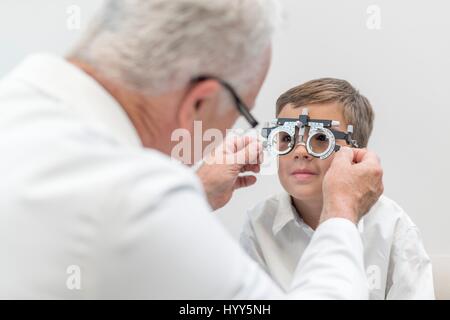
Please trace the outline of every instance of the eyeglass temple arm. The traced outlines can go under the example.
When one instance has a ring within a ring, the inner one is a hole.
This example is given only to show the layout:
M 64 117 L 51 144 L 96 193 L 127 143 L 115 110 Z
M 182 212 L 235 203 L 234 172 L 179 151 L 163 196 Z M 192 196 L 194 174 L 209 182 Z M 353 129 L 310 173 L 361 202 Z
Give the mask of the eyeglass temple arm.
M 258 122 L 251 114 L 248 107 L 245 104 L 239 97 L 237 93 L 231 85 L 223 80 L 217 77 L 213 76 L 209 76 L 203 75 L 205 76 L 200 76 L 196 77 L 191 80 L 192 83 L 197 83 L 209 80 L 214 80 L 218 82 L 230 92 L 240 113 L 248 121 L 252 128 L 255 128 L 259 124 Z
M 333 130 L 329 130 L 332 132 L 336 139 L 340 140 L 344 140 L 350 145 L 353 147 L 358 148 L 358 144 L 357 141 L 352 139 L 352 132 L 345 133 L 340 131 Z

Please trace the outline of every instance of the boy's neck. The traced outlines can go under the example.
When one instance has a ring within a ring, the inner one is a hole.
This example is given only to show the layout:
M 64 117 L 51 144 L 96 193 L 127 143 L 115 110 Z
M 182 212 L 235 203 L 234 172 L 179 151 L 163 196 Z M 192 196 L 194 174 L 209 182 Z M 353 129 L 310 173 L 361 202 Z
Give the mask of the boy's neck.
M 322 210 L 323 203 L 322 199 L 312 200 L 305 201 L 297 199 L 291 196 L 291 200 L 293 205 L 297 211 L 297 214 L 301 217 L 304 222 L 314 230 L 318 227 Z

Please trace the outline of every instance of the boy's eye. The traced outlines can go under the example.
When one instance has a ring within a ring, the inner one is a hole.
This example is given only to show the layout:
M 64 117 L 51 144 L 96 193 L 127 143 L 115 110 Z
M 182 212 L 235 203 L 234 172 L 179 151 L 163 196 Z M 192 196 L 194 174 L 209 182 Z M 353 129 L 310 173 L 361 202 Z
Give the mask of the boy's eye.
M 328 140 L 326 135 L 324 134 L 320 134 L 316 135 L 316 140 L 322 142 L 326 142 Z
M 289 143 L 291 142 L 291 136 L 289 135 L 284 135 L 282 138 L 282 142 Z

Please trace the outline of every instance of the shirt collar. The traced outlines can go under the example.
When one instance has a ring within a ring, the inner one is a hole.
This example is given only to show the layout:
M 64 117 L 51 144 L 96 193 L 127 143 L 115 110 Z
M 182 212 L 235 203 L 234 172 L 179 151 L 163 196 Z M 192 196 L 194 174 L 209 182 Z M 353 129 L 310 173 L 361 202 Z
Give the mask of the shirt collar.
M 287 193 L 281 193 L 278 197 L 278 204 L 275 215 L 272 228 L 272 232 L 276 235 L 289 223 L 299 218 L 292 204 L 290 195 Z
M 88 120 L 101 125 L 121 144 L 136 147 L 142 147 L 142 143 L 137 132 L 127 114 L 117 101 L 96 81 L 77 67 L 60 57 L 48 54 L 36 54 L 29 57 L 17 68 L 12 72 L 11 76 L 34 86 L 44 93 L 75 109 L 74 111 L 79 112 Z
M 278 204 L 273 222 L 272 231 L 275 236 L 287 225 L 292 222 L 296 222 L 305 232 L 311 236 L 314 232 L 314 230 L 304 222 L 302 218 L 298 215 L 296 210 L 292 203 L 291 197 L 288 193 L 284 192 L 277 196 L 278 200 Z M 360 219 L 357 225 L 358 231 L 363 234 L 364 228 L 364 217 Z

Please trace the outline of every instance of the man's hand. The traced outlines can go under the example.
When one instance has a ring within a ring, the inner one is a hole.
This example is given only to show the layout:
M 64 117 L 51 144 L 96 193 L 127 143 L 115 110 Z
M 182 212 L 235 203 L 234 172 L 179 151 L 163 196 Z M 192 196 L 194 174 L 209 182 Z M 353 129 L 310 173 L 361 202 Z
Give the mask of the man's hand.
M 383 175 L 383 171 L 379 159 L 376 154 L 365 149 L 351 149 L 344 146 L 336 155 L 323 181 L 323 198 L 324 203 L 320 221 L 323 222 L 328 219 L 333 218 L 346 218 L 357 224 L 361 217 L 365 215 L 379 198 L 384 190 L 382 179 Z
M 214 211 L 224 206 L 231 198 L 234 190 L 241 188 L 250 186 L 256 183 L 256 177 L 252 175 L 239 176 L 241 173 L 248 172 L 258 173 L 260 170 L 260 165 L 262 161 L 262 147 L 260 142 L 254 137 L 245 137 L 231 136 L 226 138 L 225 142 L 215 150 L 210 156 L 205 159 L 205 163 L 198 169 L 197 174 L 202 182 L 210 205 Z

